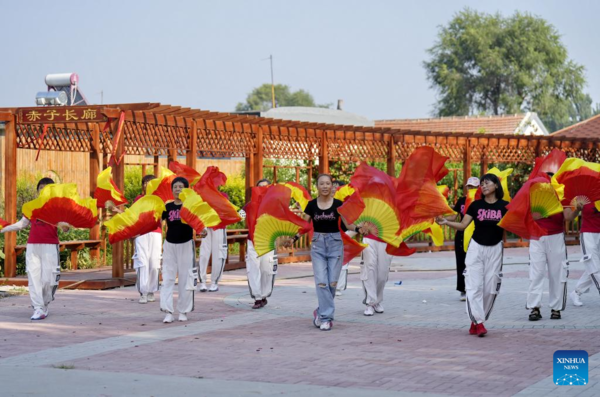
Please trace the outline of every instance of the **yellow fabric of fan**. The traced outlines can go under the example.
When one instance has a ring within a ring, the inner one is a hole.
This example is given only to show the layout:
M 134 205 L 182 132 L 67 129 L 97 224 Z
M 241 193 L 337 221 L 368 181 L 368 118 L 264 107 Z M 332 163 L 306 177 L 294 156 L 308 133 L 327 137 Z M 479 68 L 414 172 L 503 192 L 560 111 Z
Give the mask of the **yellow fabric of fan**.
M 300 227 L 290 222 L 281 220 L 265 213 L 260 216 L 257 220 L 254 235 L 254 247 L 259 257 L 271 251 L 275 250 L 277 238 L 284 236 L 292 237 L 297 233 Z
M 365 209 L 355 222 L 355 224 L 360 224 L 364 222 L 369 222 L 377 227 L 377 237 L 394 246 L 394 247 L 398 247 L 402 241 L 396 234 L 400 228 L 400 225 L 395 212 L 386 202 L 375 198 L 364 198 Z
M 543 218 L 547 218 L 553 215 L 563 212 L 563 207 L 559 200 L 556 192 L 551 183 L 534 183 L 531 188 L 530 193 L 531 213 L 537 213 Z
M 182 211 L 184 207 L 196 221 L 199 220 L 206 227 L 215 227 L 222 221 L 216 211 L 193 190 L 185 187 L 181 192 L 179 198 L 183 201 Z M 182 223 L 191 223 L 182 217 Z
M 495 175 L 500 179 L 502 188 L 504 193 L 503 200 L 510 202 L 511 198 L 510 193 L 508 187 L 508 176 L 512 174 L 513 170 L 512 168 L 508 168 L 502 172 L 498 168 L 494 167 L 487 172 L 491 174 Z
M 352 195 L 355 191 L 356 190 L 349 185 L 345 185 L 341 187 L 335 192 L 334 198 L 343 201 L 348 197 Z
M 473 235 L 475 229 L 475 225 L 474 222 L 471 222 L 468 227 L 464 230 L 464 236 L 463 247 L 465 252 L 467 252 L 469 244 Z

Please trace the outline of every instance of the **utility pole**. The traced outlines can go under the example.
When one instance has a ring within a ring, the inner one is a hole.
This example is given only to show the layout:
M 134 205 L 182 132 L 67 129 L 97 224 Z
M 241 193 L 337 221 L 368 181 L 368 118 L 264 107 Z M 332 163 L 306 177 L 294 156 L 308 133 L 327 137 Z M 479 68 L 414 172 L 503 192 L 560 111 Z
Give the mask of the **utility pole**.
M 270 57 L 266 59 L 269 59 L 270 61 L 271 75 L 272 95 L 272 108 L 274 108 L 276 107 L 275 98 L 274 79 L 273 68 L 273 57 L 271 54 Z

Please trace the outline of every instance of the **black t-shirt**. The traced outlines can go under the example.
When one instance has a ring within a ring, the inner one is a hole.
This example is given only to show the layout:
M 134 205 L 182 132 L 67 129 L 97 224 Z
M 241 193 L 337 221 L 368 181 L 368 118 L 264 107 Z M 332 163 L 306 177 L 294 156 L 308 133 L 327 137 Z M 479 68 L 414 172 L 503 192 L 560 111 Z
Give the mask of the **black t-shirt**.
M 334 199 L 330 208 L 323 210 L 318 207 L 317 203 L 317 199 L 312 199 L 305 208 L 305 213 L 311 217 L 313 223 L 314 231 L 320 233 L 336 233 L 340 232 L 338 225 L 338 220 L 340 216 L 336 210 L 343 204 L 341 200 Z
M 465 209 L 466 197 L 463 196 L 458 199 L 454 207 L 453 208 L 454 211 L 459 214 L 459 218 L 461 222 L 463 218 L 465 213 L 464 210 Z M 456 231 L 455 236 L 455 241 L 462 240 L 464 236 L 464 232 L 462 231 Z
M 193 230 L 189 225 L 181 223 L 180 210 L 183 204 L 177 205 L 174 202 L 166 203 L 166 211 L 163 212 L 162 217 L 167 223 L 167 228 L 166 241 L 170 243 L 177 244 L 188 242 L 193 238 Z
M 480 199 L 473 202 L 467 210 L 467 214 L 471 216 L 475 225 L 475 229 L 473 234 L 473 238 L 478 244 L 486 246 L 492 246 L 497 244 L 502 241 L 504 230 L 497 225 L 500 221 L 507 211 L 506 207 L 509 203 L 503 200 L 498 200 L 492 204 L 487 203 L 484 199 Z

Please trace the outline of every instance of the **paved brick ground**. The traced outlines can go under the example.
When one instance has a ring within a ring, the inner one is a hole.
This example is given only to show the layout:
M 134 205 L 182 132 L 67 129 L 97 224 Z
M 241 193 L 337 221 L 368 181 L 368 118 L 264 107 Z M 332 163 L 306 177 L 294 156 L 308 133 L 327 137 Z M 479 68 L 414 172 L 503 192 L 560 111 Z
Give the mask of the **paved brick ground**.
M 576 308 L 569 303 L 561 321 L 549 320 L 549 308 L 542 309 L 543 320 L 533 323 L 527 320 L 528 311 L 524 308 L 528 279 L 525 250 L 507 250 L 504 284 L 488 324 L 489 335 L 482 339 L 468 335 L 469 320 L 455 290 L 455 276 L 452 253 L 421 254 L 395 261 L 385 293 L 385 313 L 371 317 L 362 316 L 362 289 L 356 265 L 352 265 L 348 289 L 337 301 L 336 321 L 332 332 L 320 332 L 311 324 L 311 313 L 317 303 L 309 264 L 282 265 L 273 297 L 263 310 L 252 310 L 243 271 L 229 272 L 219 292 L 196 294 L 196 309 L 190 316 L 190 322 L 163 325 L 157 302 L 140 306 L 134 287 L 105 291 L 60 291 L 47 320 L 31 323 L 28 295 L 0 299 L 0 382 L 3 395 L 185 395 L 191 393 L 187 379 L 199 380 L 194 394 L 231 395 L 261 394 L 266 395 L 406 395 L 502 396 L 507 395 L 600 395 L 600 297 L 595 290 L 583 297 L 584 307 Z M 584 349 L 590 354 L 590 384 L 579 387 L 559 387 L 552 384 L 552 354 L 559 350 Z M 38 391 L 36 382 L 29 384 L 23 379 L 28 373 L 68 382 Z M 68 384 L 86 379 L 90 387 L 82 394 L 69 394 Z M 573 287 L 582 270 L 580 264 L 573 263 L 569 289 Z M 138 387 L 141 380 L 150 391 Z M 117 391 L 110 391 L 111 386 L 119 385 Z

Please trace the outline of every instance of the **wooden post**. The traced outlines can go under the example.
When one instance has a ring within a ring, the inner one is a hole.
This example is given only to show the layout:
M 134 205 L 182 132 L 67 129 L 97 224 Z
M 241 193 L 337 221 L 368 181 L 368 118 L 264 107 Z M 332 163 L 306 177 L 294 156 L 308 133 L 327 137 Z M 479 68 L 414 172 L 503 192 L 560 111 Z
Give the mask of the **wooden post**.
M 159 156 L 155 154 L 153 162 L 154 160 L 153 173 L 156 178 L 157 177 L 159 176 Z
M 146 174 L 147 170 L 147 166 L 146 164 L 142 164 L 142 179 Z
M 124 275 L 124 243 L 122 241 L 112 245 L 113 250 L 112 253 L 112 277 L 117 278 L 122 278 Z M 115 160 L 113 167 L 113 172 L 114 182 L 121 191 L 124 191 L 125 163 L 123 160 L 118 165 Z M 121 134 L 119 141 L 117 143 L 114 159 L 119 159 L 124 151 L 124 134 Z M 118 125 L 118 121 L 111 124 L 113 134 L 116 134 Z
M 172 162 L 173 161 L 177 161 L 177 149 L 168 149 L 167 164 L 167 168 L 168 166 L 168 164 Z
M 245 178 L 246 198 L 246 202 L 249 202 L 251 198 L 251 190 L 253 186 L 255 186 L 256 182 L 254 178 L 255 174 L 254 167 L 254 153 L 250 153 L 246 156 L 245 167 Z
M 319 153 L 319 174 L 329 173 L 329 166 L 328 151 L 327 130 L 321 130 L 322 134 L 321 145 Z
M 463 185 L 467 183 L 466 182 L 471 175 L 471 152 L 470 141 L 468 137 L 466 140 L 463 157 Z
M 5 151 L 4 155 L 5 165 L 5 211 L 4 216 L 6 221 L 12 224 L 16 222 L 17 210 L 17 193 L 16 189 L 17 181 L 17 145 L 16 122 L 16 116 L 12 116 L 12 120 L 5 122 L 6 135 L 5 136 Z M 4 261 L 4 273 L 5 277 L 16 277 L 16 256 L 15 252 L 16 244 L 16 233 L 7 233 L 3 235 L 5 240 L 4 249 L 5 256 Z
M 396 176 L 395 167 L 396 159 L 395 140 L 393 135 L 390 135 L 390 138 L 388 146 L 387 170 L 387 175 L 394 177 Z
M 96 123 L 92 124 L 91 141 L 91 149 L 89 163 L 89 169 L 90 197 L 92 197 L 97 186 L 97 178 L 100 171 L 100 138 L 99 125 Z M 100 225 L 99 223 L 90 229 L 90 240 L 100 240 Z M 90 249 L 90 256 L 92 260 L 99 261 L 100 257 L 100 247 Z
M 188 150 L 186 154 L 186 165 L 196 170 L 197 158 L 197 122 L 193 119 L 191 126 L 191 130 L 189 136 L 189 143 Z M 193 181 L 189 181 L 190 183 Z
M 487 173 L 488 167 L 488 159 L 486 154 L 486 150 L 485 147 L 482 151 L 480 163 L 480 178 Z
M 273 181 L 271 182 L 276 183 L 277 181 L 277 168 L 278 168 L 277 166 L 273 166 Z
M 300 179 L 300 167 L 298 166 L 296 166 L 296 183 L 298 183 L 299 185 Z
M 306 189 L 307 187 L 308 192 L 311 192 L 312 184 L 312 173 L 314 165 L 314 161 L 311 159 L 312 160 L 308 160 L 308 167 L 307 184 Z
M 254 161 L 254 175 L 255 181 L 259 181 L 259 180 L 263 179 L 263 158 L 264 154 L 263 143 L 263 127 L 261 124 L 258 128 L 256 135 L 256 149 Z

